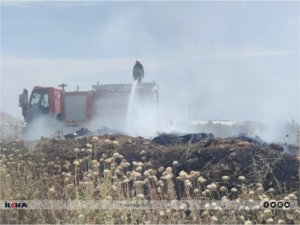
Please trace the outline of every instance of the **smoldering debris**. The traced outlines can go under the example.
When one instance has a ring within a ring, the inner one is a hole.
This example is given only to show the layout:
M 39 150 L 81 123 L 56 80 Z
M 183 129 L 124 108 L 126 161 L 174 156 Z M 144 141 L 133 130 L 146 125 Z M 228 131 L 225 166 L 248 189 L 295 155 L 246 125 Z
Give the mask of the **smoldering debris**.
M 225 138 L 205 138 L 193 143 L 185 143 L 183 142 L 171 145 L 163 145 L 141 137 L 133 137 L 121 135 L 96 135 L 94 136 L 60 140 L 50 139 L 42 139 L 27 153 L 31 155 L 43 154 L 47 163 L 56 159 L 63 163 L 67 160 L 72 162 L 79 157 L 84 157 L 87 151 L 81 151 L 75 154 L 73 149 L 85 149 L 88 142 L 91 149 L 90 154 L 93 159 L 99 160 L 102 155 L 109 156 L 117 152 L 130 162 L 148 162 L 149 168 L 169 167 L 173 167 L 177 176 L 180 171 L 199 171 L 209 182 L 213 181 L 222 182 L 221 177 L 226 175 L 232 178 L 237 178 L 243 176 L 247 177 L 246 183 L 261 183 L 265 185 L 266 191 L 269 188 L 275 188 L 277 192 L 298 191 L 299 185 L 299 151 L 294 154 L 287 154 L 283 151 L 276 150 L 273 145 L 257 143 L 253 140 Z M 9 150 L 4 153 L 9 155 Z M 23 143 L 19 142 L 18 145 Z
M 205 139 L 213 139 L 214 137 L 215 136 L 211 133 L 192 133 L 186 134 L 174 133 L 166 134 L 168 133 L 163 133 L 161 134 L 160 134 L 156 137 L 152 139 L 152 142 L 162 145 L 171 145 L 180 144 L 195 143 Z
M 94 133 L 94 134 L 99 135 L 128 135 L 125 132 L 113 129 L 111 129 L 107 127 L 102 127 L 101 129 L 97 129 Z
M 84 136 L 92 135 L 90 134 L 93 133 L 89 130 L 85 128 L 82 128 L 78 130 L 73 133 L 64 135 L 64 138 L 68 139 L 73 138 Z
M 75 132 L 64 135 L 63 137 L 67 139 L 73 138 L 84 137 L 89 137 L 95 135 L 126 135 L 126 133 L 121 131 L 116 130 L 108 128 L 109 127 L 103 127 L 94 131 L 92 131 L 86 128 L 80 128 L 80 129 L 75 131 Z
M 294 121 L 286 122 L 279 121 L 270 123 L 270 122 L 243 121 L 220 120 L 210 120 L 206 121 L 194 121 L 190 122 L 189 130 L 192 132 L 198 132 L 213 133 L 217 137 L 223 138 L 232 137 L 240 137 L 251 138 L 256 141 L 261 142 L 267 142 L 271 143 L 274 142 L 285 143 L 293 145 L 299 145 L 300 135 L 300 128 L 299 124 Z
M 300 148 L 300 146 L 287 144 L 284 144 L 283 147 L 284 152 L 287 153 L 292 154 L 294 155 L 299 154 Z

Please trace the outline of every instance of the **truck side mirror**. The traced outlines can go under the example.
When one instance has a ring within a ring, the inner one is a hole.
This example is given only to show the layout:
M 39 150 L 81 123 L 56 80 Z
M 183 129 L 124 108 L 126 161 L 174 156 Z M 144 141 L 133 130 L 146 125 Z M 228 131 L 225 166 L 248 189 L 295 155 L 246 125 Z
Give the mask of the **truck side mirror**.
M 24 89 L 22 94 L 19 95 L 19 106 L 22 107 L 26 106 L 28 103 L 28 90 L 26 89 Z
M 23 94 L 19 94 L 19 107 L 22 107 L 23 105 Z

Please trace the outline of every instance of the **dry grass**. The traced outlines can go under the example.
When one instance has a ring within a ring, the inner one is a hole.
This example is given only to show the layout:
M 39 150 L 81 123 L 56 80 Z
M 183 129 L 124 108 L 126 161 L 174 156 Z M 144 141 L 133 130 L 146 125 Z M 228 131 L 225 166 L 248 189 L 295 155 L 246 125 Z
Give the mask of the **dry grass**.
M 172 200 L 180 198 L 180 200 L 209 200 L 225 202 L 232 200 L 238 201 L 249 200 L 258 201 L 276 199 L 296 200 L 299 192 L 276 194 L 272 189 L 264 190 L 262 184 L 258 183 L 247 184 L 247 177 L 241 176 L 234 180 L 229 176 L 221 176 L 218 181 L 208 182 L 205 176 L 199 171 L 177 171 L 178 162 L 174 161 L 171 167 L 154 167 L 144 156 L 142 161 L 129 162 L 118 152 L 119 142 L 110 140 L 102 140 L 97 137 L 91 137 L 84 147 L 72 150 L 76 160 L 70 161 L 58 157 L 48 160 L 44 152 L 37 149 L 26 151 L 18 140 L 6 147 L 1 147 L 0 169 L 1 173 L 1 182 L 0 199 L 27 200 L 41 199 L 58 200 L 66 199 L 77 200 L 130 200 L 135 199 L 144 200 Z M 187 205 L 181 204 L 178 210 L 170 209 L 156 209 L 147 211 L 138 209 L 132 210 L 90 210 L 86 209 L 72 210 L 1 210 L 1 224 L 10 223 L 86 223 L 90 224 L 99 223 L 117 224 L 132 223 L 140 224 L 175 223 L 237 224 L 267 223 L 271 224 L 278 223 L 300 224 L 300 208 L 291 210 L 271 210 L 260 208 L 253 210 L 242 206 L 233 210 L 228 210 L 215 205 L 206 205 L 200 210 L 188 210 Z M 99 154 L 103 148 L 111 149 L 108 154 Z M 141 149 L 140 155 L 145 154 Z

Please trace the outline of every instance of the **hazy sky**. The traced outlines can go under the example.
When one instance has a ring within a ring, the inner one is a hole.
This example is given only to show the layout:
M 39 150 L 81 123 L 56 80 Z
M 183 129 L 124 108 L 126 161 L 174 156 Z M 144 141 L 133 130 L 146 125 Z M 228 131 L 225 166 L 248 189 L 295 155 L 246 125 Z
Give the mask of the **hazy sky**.
M 299 59 L 300 19 L 299 2 L 116 2 L 61 2 L 43 3 L 1 2 L 1 110 L 21 118 L 21 110 L 18 106 L 18 95 L 24 87 L 31 90 L 34 85 L 55 86 L 63 82 L 68 84 L 67 90 L 75 90 L 76 85 L 80 85 L 80 90 L 87 90 L 98 81 L 102 83 L 132 83 L 132 68 L 137 58 L 141 60 L 145 68 L 145 81 L 158 81 L 160 88 L 160 108 L 172 118 L 188 118 L 188 105 L 191 104 L 191 116 L 193 120 L 219 119 L 242 120 L 282 120 L 299 119 Z

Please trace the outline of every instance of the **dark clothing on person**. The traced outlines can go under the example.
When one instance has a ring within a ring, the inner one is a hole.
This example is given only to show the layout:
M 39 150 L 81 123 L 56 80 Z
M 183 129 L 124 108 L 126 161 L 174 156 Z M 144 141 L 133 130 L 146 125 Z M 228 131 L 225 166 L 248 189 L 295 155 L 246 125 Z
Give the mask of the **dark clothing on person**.
M 134 80 L 138 80 L 140 83 L 141 81 L 144 76 L 144 69 L 142 64 L 138 61 L 137 61 L 133 68 L 133 74 Z

